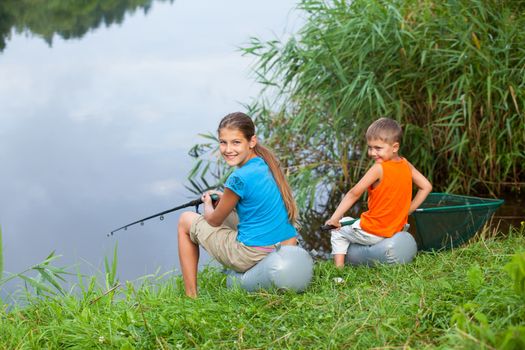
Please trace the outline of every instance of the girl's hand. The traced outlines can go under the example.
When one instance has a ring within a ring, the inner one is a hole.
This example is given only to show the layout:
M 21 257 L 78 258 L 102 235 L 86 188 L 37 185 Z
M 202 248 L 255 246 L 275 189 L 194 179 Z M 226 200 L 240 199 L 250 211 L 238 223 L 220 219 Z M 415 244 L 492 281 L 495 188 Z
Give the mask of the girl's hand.
M 217 197 L 219 198 L 217 199 L 212 200 L 212 204 L 214 208 L 216 208 L 220 201 L 223 195 L 223 192 L 215 190 L 213 190 L 209 191 L 210 195 L 212 195 L 213 194 L 217 196 L 213 196 L 216 198 Z
M 212 203 L 211 194 L 212 193 L 206 192 L 202 194 L 201 199 L 204 204 L 207 205 Z
M 216 227 L 222 224 L 228 215 L 233 211 L 235 207 L 238 202 L 239 198 L 234 192 L 226 188 L 224 193 L 217 191 L 209 191 L 203 194 L 202 199 L 204 203 L 204 208 L 203 215 L 205 219 L 211 226 Z M 211 194 L 219 196 L 218 200 L 212 203 Z M 212 205 L 215 204 L 215 207 Z
M 223 194 L 221 191 L 220 191 L 211 190 L 204 193 L 201 198 L 204 204 L 210 204 L 215 208 L 218 204 Z M 212 195 L 214 195 L 213 197 L 212 199 Z

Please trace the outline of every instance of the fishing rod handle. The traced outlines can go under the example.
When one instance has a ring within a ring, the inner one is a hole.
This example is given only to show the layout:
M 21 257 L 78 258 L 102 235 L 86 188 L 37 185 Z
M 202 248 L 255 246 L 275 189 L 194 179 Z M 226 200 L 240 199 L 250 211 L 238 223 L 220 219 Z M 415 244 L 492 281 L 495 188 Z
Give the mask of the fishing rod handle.
M 320 228 L 323 231 L 329 231 L 337 228 L 335 227 L 337 226 L 329 225 L 321 225 Z
M 323 225 L 319 228 L 323 231 L 329 231 L 335 229 L 337 229 L 337 227 L 333 225 Z M 347 226 L 352 224 L 358 220 L 359 219 L 354 219 L 348 221 L 340 222 L 341 226 Z
M 203 197 L 201 197 L 187 204 L 194 205 L 199 205 L 203 203 L 202 198 Z M 210 197 L 213 202 L 215 202 L 220 199 L 219 195 L 218 195 L 214 193 L 209 195 L 211 196 Z

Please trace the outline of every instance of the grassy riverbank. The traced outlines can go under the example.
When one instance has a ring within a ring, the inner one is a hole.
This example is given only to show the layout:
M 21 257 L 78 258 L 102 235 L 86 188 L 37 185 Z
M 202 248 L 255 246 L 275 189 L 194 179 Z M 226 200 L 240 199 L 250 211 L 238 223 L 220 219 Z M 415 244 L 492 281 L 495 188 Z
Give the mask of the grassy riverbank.
M 196 301 L 183 297 L 180 277 L 164 279 L 149 278 L 137 288 L 129 283 L 109 291 L 92 283 L 74 295 L 30 299 L 29 305 L 8 310 L 5 305 L 0 313 L 0 349 L 52 348 L 176 349 L 180 348 L 227 349 L 309 348 L 315 349 L 366 348 L 523 348 L 525 336 L 525 312 L 524 297 L 525 256 L 514 254 L 524 250 L 525 242 L 523 231 L 511 233 L 506 239 L 481 239 L 467 247 L 440 253 L 421 253 L 410 265 L 348 268 L 338 272 L 329 262 L 317 262 L 313 283 L 304 294 L 272 292 L 247 293 L 241 290 L 226 290 L 224 276 L 216 270 L 208 269 L 200 274 L 200 296 Z M 344 283 L 334 283 L 334 277 L 343 277 Z

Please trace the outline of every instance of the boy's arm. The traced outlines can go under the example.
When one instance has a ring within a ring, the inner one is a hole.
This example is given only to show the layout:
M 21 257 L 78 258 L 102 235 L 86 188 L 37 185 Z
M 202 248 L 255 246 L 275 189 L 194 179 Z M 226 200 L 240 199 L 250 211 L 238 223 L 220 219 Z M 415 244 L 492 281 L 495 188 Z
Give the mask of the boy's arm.
M 418 171 L 413 165 L 409 163 L 411 168 L 412 176 L 412 180 L 414 184 L 418 187 L 418 191 L 412 201 L 409 210 L 409 215 L 417 209 L 421 205 L 428 195 L 432 190 L 432 185 L 427 178 Z
M 361 179 L 357 184 L 348 191 L 329 220 L 326 223 L 326 225 L 331 225 L 337 227 L 341 227 L 339 221 L 344 215 L 355 203 L 361 196 L 366 190 L 369 187 L 376 181 L 381 179 L 382 175 L 382 168 L 380 164 L 374 164 Z

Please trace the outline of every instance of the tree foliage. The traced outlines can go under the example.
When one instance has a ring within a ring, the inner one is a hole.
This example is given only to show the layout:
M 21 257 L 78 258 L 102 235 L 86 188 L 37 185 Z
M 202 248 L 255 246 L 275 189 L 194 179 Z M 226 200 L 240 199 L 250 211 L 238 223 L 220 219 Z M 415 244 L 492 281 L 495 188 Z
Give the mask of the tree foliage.
M 124 19 L 126 13 L 131 13 L 141 8 L 147 13 L 154 0 L 85 0 L 81 1 L 73 0 L 2 0 L 0 4 L 0 52 L 4 49 L 8 38 L 13 30 L 19 33 L 28 32 L 41 37 L 51 46 L 54 35 L 58 35 L 64 39 L 79 38 L 102 25 L 109 26 L 115 23 L 120 24 Z M 173 2 L 175 0 L 156 0 Z

